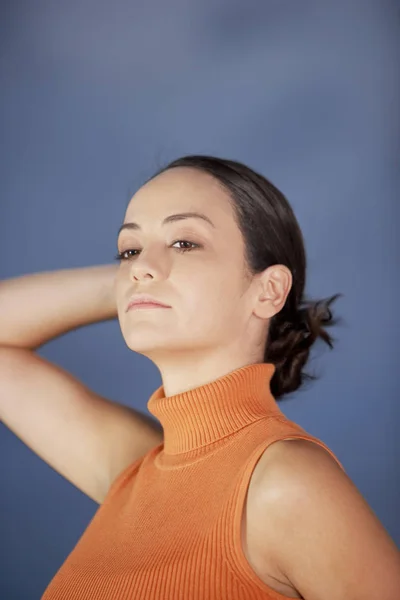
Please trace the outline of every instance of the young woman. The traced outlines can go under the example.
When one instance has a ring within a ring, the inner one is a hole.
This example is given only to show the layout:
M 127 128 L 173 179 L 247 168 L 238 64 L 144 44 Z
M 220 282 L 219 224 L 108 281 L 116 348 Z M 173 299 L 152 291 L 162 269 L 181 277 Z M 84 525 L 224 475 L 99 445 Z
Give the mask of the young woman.
M 1 418 L 27 445 L 66 478 L 101 505 L 86 530 L 45 591 L 43 600 L 107 599 L 236 600 L 304 598 L 308 600 L 396 600 L 400 589 L 400 557 L 396 546 L 332 452 L 324 443 L 284 416 L 277 400 L 301 386 L 311 346 L 319 338 L 333 346 L 325 327 L 334 323 L 330 307 L 336 296 L 316 303 L 305 299 L 306 258 L 301 231 L 287 199 L 267 179 L 238 162 L 203 156 L 190 156 L 174 161 L 144 184 L 131 200 L 117 238 L 119 267 L 104 266 L 29 275 L 0 283 L 0 370 Z M 160 370 L 163 385 L 152 394 L 147 406 L 156 421 L 94 394 L 69 374 L 36 355 L 34 350 L 51 338 L 83 324 L 117 316 L 127 347 L 150 358 Z

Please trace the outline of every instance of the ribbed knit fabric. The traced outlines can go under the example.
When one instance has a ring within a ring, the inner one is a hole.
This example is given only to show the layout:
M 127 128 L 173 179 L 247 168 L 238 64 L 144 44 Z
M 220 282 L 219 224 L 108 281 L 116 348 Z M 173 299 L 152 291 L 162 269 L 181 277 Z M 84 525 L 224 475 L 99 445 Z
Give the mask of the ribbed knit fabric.
M 103 503 L 99 507 L 84 533 L 45 591 L 42 600 L 288 600 L 285 596 L 269 588 L 255 573 L 246 559 L 241 546 L 241 518 L 252 471 L 266 448 L 277 440 L 296 438 L 311 440 L 325 448 L 344 470 L 338 459 L 324 443 L 284 416 L 270 392 L 270 382 L 275 368 L 271 364 L 258 363 L 239 368 L 207 384 L 174 396 L 165 397 L 163 385 L 153 393 L 147 404 L 149 411 L 163 424 L 164 442 L 130 465 L 115 479 Z

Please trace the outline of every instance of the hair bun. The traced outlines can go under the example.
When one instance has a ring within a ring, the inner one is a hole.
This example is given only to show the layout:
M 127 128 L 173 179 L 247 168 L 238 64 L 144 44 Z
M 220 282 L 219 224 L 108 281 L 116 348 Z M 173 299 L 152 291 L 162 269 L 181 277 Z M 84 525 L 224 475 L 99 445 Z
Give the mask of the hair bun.
M 265 362 L 271 362 L 277 367 L 271 382 L 271 390 L 276 399 L 295 390 L 307 379 L 315 379 L 316 377 L 302 371 L 302 368 L 308 360 L 310 350 L 315 341 L 320 338 L 331 348 L 333 348 L 333 339 L 324 327 L 335 325 L 338 320 L 333 318 L 330 306 L 341 294 L 337 294 L 329 298 L 316 301 L 308 300 L 301 302 L 298 308 L 290 313 L 284 309 L 273 318 L 270 325 L 269 337 L 266 348 L 265 357 Z
M 316 301 L 305 301 L 298 310 L 300 326 L 300 330 L 304 331 L 306 339 L 311 336 L 311 344 L 320 337 L 333 349 L 332 337 L 324 330 L 325 327 L 335 325 L 338 321 L 334 319 L 330 305 L 343 294 L 336 294 L 329 298 Z

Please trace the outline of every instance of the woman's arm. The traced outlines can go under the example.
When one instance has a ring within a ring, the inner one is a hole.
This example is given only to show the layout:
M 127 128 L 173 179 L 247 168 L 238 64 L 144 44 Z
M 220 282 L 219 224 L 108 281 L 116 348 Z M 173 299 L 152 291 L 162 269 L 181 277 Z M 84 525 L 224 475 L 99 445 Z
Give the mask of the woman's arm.
M 101 265 L 29 274 L 0 281 L 0 345 L 34 350 L 54 338 L 80 326 L 118 317 L 114 295 L 114 280 L 118 265 Z
M 257 521 L 258 548 L 264 548 L 266 564 L 273 564 L 281 579 L 287 582 L 306 600 L 398 600 L 400 588 L 400 553 L 393 540 L 355 485 L 329 454 L 317 444 L 306 440 L 293 440 L 274 444 L 266 452 L 262 482 L 260 486 Z
M 115 478 L 129 465 L 163 440 L 162 428 L 158 423 L 146 415 L 96 394 L 70 373 L 38 355 L 34 350 L 51 339 L 79 326 L 116 317 L 117 311 L 114 296 L 114 277 L 117 266 L 101 266 L 34 274 L 3 281 L 0 285 L 0 420 L 32 450 L 53 468 L 96 502 L 102 502 Z

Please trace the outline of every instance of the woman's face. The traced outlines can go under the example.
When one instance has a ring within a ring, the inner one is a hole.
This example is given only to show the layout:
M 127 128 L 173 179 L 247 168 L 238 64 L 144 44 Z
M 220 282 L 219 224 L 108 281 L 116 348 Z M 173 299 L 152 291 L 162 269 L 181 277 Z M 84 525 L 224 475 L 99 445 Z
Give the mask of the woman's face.
M 120 231 L 118 239 L 118 252 L 124 254 L 116 278 L 116 293 L 119 322 L 127 347 L 150 358 L 156 363 L 181 357 L 183 362 L 190 356 L 196 361 L 206 356 L 230 353 L 240 358 L 254 342 L 254 329 L 250 295 L 253 278 L 246 272 L 244 240 L 234 218 L 234 214 L 227 193 L 213 177 L 196 169 L 179 167 L 166 171 L 144 185 L 132 198 L 125 214 L 124 224 L 136 223 L 135 228 L 125 228 Z M 126 310 L 132 294 L 151 295 L 171 308 Z M 178 218 L 162 224 L 167 217 L 188 212 L 199 212 L 207 218 Z

